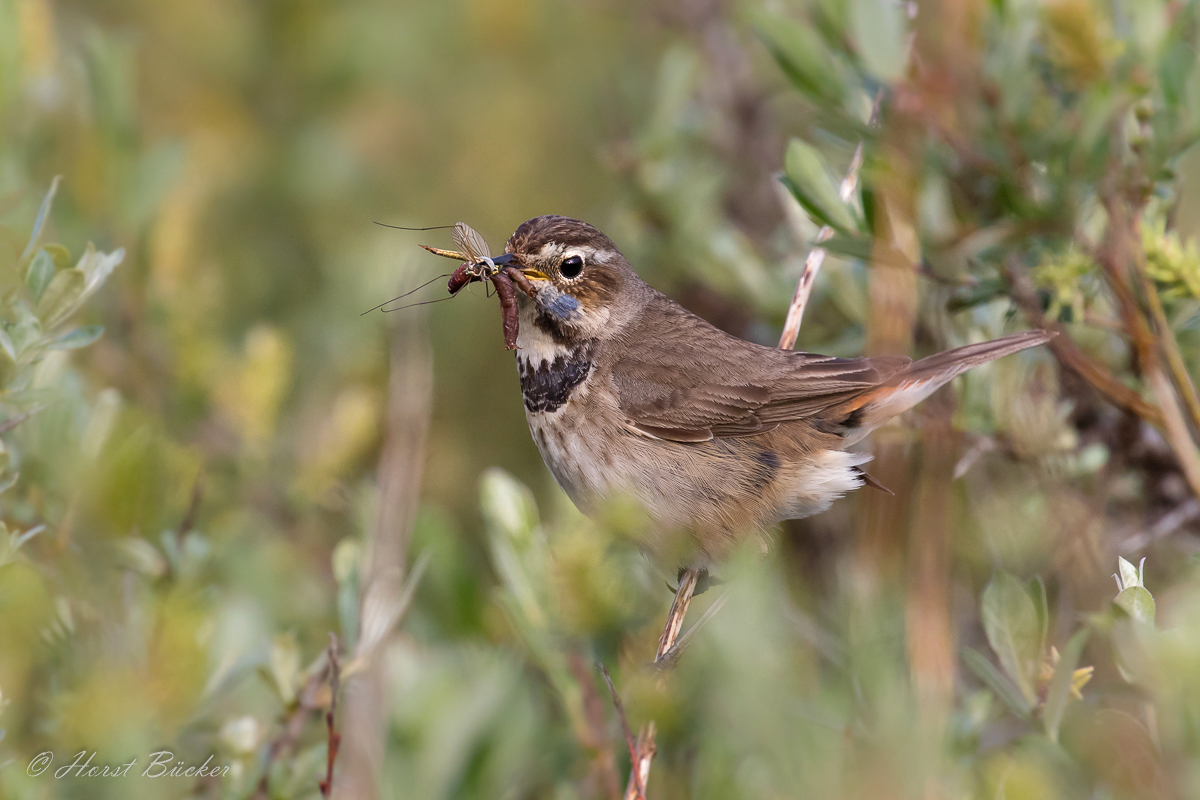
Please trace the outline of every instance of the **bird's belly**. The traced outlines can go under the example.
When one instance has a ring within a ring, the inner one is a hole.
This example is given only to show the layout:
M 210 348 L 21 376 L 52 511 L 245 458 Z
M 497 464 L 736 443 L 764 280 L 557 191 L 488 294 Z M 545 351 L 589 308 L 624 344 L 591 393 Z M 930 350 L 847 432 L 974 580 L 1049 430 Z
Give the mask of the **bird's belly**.
M 532 437 L 546 465 L 558 483 L 578 507 L 587 513 L 603 498 L 613 493 L 622 480 L 623 467 L 611 453 L 610 432 L 599 428 L 594 421 L 575 404 L 569 403 L 553 411 L 536 411 L 526 408 L 526 415 Z
M 802 454 L 777 450 L 770 436 L 718 439 L 702 443 L 680 443 L 650 439 L 631 432 L 622 425 L 619 413 L 568 403 L 553 413 L 526 411 L 531 433 L 548 468 L 576 505 L 587 514 L 605 500 L 628 499 L 637 500 L 662 532 L 687 531 L 703 556 L 717 558 L 745 536 L 756 535 L 782 519 L 803 517 L 823 511 L 837 498 L 862 484 L 856 468 L 867 457 L 834 449 L 818 449 Z

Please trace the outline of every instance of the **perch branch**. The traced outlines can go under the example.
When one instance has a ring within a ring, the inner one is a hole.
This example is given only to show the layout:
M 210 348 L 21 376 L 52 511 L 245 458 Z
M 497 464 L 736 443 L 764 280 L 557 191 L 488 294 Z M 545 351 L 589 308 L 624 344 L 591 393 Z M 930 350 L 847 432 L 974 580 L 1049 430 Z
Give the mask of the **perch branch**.
M 704 612 L 696 622 L 690 627 L 669 647 L 656 659 L 656 663 L 663 668 L 670 668 L 674 666 L 691 640 L 721 609 L 727 601 L 729 589 L 725 589 Z
M 654 663 L 658 664 L 675 644 L 681 632 L 684 619 L 693 596 L 702 570 L 687 567 L 680 576 L 678 588 L 668 614 L 664 630 L 659 639 L 658 646 L 655 656 Z

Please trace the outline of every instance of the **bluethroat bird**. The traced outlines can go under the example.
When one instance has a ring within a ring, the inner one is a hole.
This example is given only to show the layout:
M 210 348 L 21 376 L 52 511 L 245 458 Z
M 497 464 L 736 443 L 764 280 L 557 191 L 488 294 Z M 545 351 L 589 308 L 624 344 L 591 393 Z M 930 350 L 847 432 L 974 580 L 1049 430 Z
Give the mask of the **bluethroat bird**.
M 837 498 L 871 480 L 860 468 L 870 456 L 847 449 L 886 421 L 908 409 L 969 368 L 1047 342 L 1051 334 L 1036 329 L 914 360 L 901 356 L 838 358 L 757 345 L 719 330 L 644 283 L 608 236 L 587 223 L 560 216 L 540 216 L 523 222 L 507 242 L 504 254 L 486 260 L 492 273 L 510 275 L 524 291 L 516 292 L 516 358 L 528 427 L 548 469 L 577 506 L 586 513 L 608 499 L 633 498 L 663 532 L 685 532 L 684 566 L 703 569 L 748 536 L 761 536 L 777 522 L 819 514 Z M 647 542 L 648 549 L 663 551 L 662 542 Z

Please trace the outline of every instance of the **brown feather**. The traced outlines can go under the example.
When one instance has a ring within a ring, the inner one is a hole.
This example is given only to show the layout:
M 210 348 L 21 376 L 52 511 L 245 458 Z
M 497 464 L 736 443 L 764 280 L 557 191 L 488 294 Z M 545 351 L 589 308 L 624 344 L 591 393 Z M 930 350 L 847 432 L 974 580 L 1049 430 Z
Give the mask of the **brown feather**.
M 654 331 L 631 331 L 630 338 L 653 337 L 661 346 L 639 349 L 639 360 L 622 359 L 613 364 L 613 375 L 629 425 L 656 438 L 684 442 L 753 435 L 784 424 L 818 416 L 837 426 L 861 408 L 859 436 L 916 403 L 941 385 L 975 365 L 1045 342 L 1050 336 L 1042 331 L 1027 331 L 990 342 L 958 348 L 915 362 L 901 356 L 847 359 L 775 349 L 743 341 L 727 335 L 658 294 L 643 317 Z M 704 347 L 715 336 L 721 337 L 723 348 Z

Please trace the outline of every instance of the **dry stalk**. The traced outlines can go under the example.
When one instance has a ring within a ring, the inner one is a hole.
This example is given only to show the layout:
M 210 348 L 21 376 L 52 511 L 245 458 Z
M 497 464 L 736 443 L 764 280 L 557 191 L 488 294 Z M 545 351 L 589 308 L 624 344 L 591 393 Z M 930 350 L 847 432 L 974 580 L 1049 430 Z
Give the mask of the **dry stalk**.
M 1172 381 L 1187 412 L 1193 433 L 1200 433 L 1200 403 L 1195 386 L 1187 370 L 1187 366 L 1165 313 L 1160 297 L 1147 271 L 1144 250 L 1140 247 L 1134 247 L 1134 269 L 1147 304 L 1155 333 L 1171 374 Z M 1140 224 L 1140 220 L 1134 220 L 1135 231 Z
M 675 596 L 669 611 L 663 633 L 660 636 L 654 662 L 659 663 L 674 646 L 682 630 L 682 626 L 702 570 L 694 568 L 686 568 L 681 575 Z
M 798 338 L 801 322 L 817 276 L 827 254 L 826 248 L 815 246 L 809 250 L 796 289 L 789 307 L 779 345 L 780 349 L 793 349 Z M 843 202 L 849 202 L 856 188 L 863 160 L 863 143 L 859 142 L 847 173 L 840 186 L 839 194 Z M 819 245 L 832 237 L 834 233 L 833 227 L 826 225 L 819 230 L 815 240 Z M 877 95 L 873 120 L 877 115 L 881 95 Z
M 1123 323 L 1130 337 L 1141 371 L 1159 406 L 1167 439 L 1180 464 L 1183 474 L 1194 494 L 1200 497 L 1200 452 L 1184 417 L 1175 388 L 1163 369 L 1160 354 L 1165 347 L 1164 340 L 1170 336 L 1169 328 L 1156 336 L 1138 304 L 1132 285 L 1136 278 L 1139 244 L 1132 241 L 1137 227 L 1137 218 L 1131 212 L 1125 199 L 1118 194 L 1110 192 L 1104 199 L 1104 207 L 1108 214 L 1108 229 L 1095 257 L 1103 269 L 1107 284 L 1116 298 Z
M 640 729 L 635 745 L 635 756 L 629 782 L 626 789 L 625 800 L 645 800 L 645 795 L 641 791 L 648 781 L 651 764 L 656 751 L 656 727 L 654 722 L 650 721 Z
M 704 627 L 721 609 L 728 600 L 729 589 L 725 589 L 704 612 L 696 622 L 690 627 L 669 647 L 656 658 L 656 664 L 663 669 L 668 669 L 674 667 L 682 653 L 696 633 Z
M 1200 517 L 1200 499 L 1192 498 L 1161 517 L 1149 527 L 1129 537 L 1119 546 L 1118 551 L 1123 554 L 1136 553 L 1158 540 L 1174 533 L 1193 521 Z
M 362 562 L 362 602 L 355 658 L 348 664 L 343 719 L 342 764 L 333 793 L 340 797 L 370 800 L 386 795 L 379 781 L 384 759 L 388 701 L 384 646 L 406 605 L 419 568 L 407 569 L 407 550 L 417 507 L 431 403 L 432 373 L 424 315 L 412 314 L 396 321 L 391 337 L 386 428 L 378 466 L 379 498 L 377 516 L 369 532 Z M 410 574 L 406 589 L 405 572 Z

